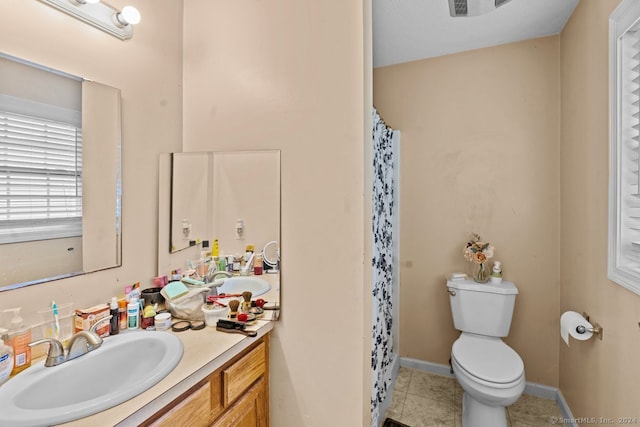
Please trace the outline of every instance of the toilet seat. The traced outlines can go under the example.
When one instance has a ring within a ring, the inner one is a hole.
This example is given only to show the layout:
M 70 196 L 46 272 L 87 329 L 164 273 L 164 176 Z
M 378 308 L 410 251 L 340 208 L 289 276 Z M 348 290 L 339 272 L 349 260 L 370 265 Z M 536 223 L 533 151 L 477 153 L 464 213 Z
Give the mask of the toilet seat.
M 452 349 L 452 356 L 459 368 L 478 382 L 491 387 L 502 388 L 508 388 L 521 381 L 524 376 L 524 365 L 519 355 L 499 338 L 472 335 L 463 333 L 454 343 Z

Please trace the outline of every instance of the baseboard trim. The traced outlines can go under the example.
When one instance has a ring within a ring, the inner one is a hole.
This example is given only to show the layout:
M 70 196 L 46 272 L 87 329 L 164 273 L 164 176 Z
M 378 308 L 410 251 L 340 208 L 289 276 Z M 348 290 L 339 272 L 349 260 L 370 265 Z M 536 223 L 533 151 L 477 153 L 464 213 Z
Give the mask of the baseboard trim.
M 438 364 L 410 358 L 402 357 L 400 359 L 400 366 L 405 367 L 417 369 L 423 371 L 432 373 L 447 377 L 454 378 L 454 376 L 451 372 L 450 367 L 447 365 Z
M 565 427 L 579 427 L 575 420 L 569 407 L 564 397 L 559 389 L 545 385 L 530 382 L 526 382 L 524 392 L 526 394 L 548 399 L 556 401 L 564 418 Z M 441 364 L 434 363 L 406 357 L 400 357 L 400 366 L 411 368 L 451 378 L 455 377 L 451 372 L 450 366 Z

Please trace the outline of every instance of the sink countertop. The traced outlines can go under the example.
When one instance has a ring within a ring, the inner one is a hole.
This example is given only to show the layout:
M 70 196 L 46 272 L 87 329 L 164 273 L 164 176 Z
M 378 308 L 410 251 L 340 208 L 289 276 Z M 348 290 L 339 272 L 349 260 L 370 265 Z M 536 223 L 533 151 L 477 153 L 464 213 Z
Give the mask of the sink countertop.
M 114 426 L 136 426 L 145 420 L 220 367 L 253 343 L 257 339 L 271 331 L 274 327 L 272 322 L 259 320 L 255 325 L 247 326 L 248 330 L 255 330 L 259 333 L 256 338 L 246 337 L 240 334 L 219 332 L 213 327 L 206 327 L 202 330 L 189 330 L 182 332 L 171 332 L 181 339 L 184 349 L 182 358 L 176 368 L 157 384 L 146 391 L 126 402 L 96 414 L 60 425 L 69 427 L 110 425 Z M 157 332 L 138 331 L 134 332 L 121 332 L 129 334 L 133 333 L 148 334 Z

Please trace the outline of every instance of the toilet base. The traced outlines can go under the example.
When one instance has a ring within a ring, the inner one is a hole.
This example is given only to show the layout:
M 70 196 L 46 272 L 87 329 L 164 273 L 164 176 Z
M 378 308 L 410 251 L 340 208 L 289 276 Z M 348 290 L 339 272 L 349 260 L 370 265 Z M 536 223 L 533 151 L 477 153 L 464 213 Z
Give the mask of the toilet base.
M 475 399 L 465 391 L 463 394 L 462 405 L 462 427 L 508 427 L 505 407 L 501 406 L 488 406 L 480 402 Z

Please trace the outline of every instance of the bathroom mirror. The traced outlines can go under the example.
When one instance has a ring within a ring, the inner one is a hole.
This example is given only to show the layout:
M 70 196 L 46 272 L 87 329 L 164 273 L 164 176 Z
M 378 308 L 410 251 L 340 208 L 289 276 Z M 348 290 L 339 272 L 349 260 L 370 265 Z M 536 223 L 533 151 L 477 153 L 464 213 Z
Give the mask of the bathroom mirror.
M 212 163 L 213 153 L 171 153 L 171 204 L 170 227 L 170 252 L 173 253 L 201 243 L 211 236 L 211 229 L 207 219 L 212 217 L 212 195 L 209 187 L 212 180 Z
M 0 292 L 113 267 L 121 265 L 121 117 L 120 90 L 24 60 L 0 53 L 0 258 L 4 267 L 0 270 Z
M 166 275 L 176 268 L 187 269 L 188 262 L 200 257 L 201 241 L 211 241 L 210 250 L 214 239 L 218 240 L 219 256 L 238 256 L 245 253 L 247 246 L 253 246 L 256 255 L 262 255 L 264 249 L 267 260 L 261 278 L 270 283 L 272 289 L 265 295 L 259 296 L 272 305 L 280 305 L 280 150 L 255 151 L 173 153 L 159 155 L 159 223 L 158 276 Z M 184 230 L 188 225 L 191 243 L 184 243 Z M 269 319 L 277 319 L 278 311 L 268 313 Z M 183 250 L 178 249 L 178 242 L 183 242 Z

